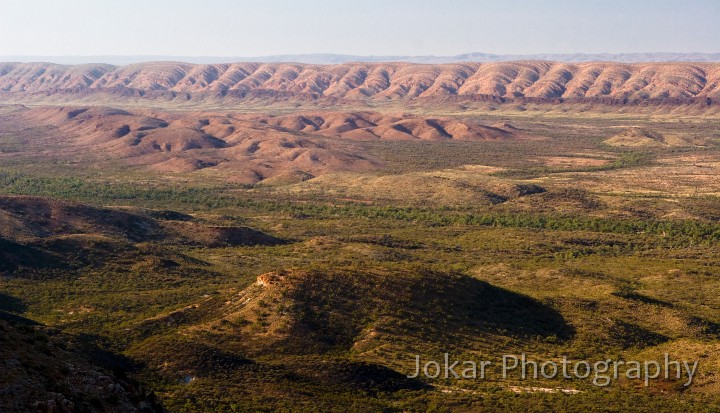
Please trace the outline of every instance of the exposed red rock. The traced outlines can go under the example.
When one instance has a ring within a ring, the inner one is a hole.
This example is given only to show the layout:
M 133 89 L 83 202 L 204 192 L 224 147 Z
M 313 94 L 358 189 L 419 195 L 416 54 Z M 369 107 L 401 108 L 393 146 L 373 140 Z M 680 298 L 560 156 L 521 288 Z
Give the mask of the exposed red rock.
M 106 64 L 69 66 L 44 63 L 0 63 L 0 91 L 5 95 L 40 93 L 91 93 L 106 92 L 147 98 L 161 96 L 165 98 L 196 99 L 257 96 L 277 96 L 303 98 L 329 98 L 387 100 L 414 98 L 429 98 L 493 96 L 499 98 L 572 99 L 619 99 L 626 100 L 720 98 L 720 63 L 649 63 L 627 64 L 606 62 L 568 63 L 541 61 L 447 64 L 428 65 L 405 63 L 353 63 L 334 65 L 241 63 L 201 65 L 169 62 L 154 62 L 117 67 Z

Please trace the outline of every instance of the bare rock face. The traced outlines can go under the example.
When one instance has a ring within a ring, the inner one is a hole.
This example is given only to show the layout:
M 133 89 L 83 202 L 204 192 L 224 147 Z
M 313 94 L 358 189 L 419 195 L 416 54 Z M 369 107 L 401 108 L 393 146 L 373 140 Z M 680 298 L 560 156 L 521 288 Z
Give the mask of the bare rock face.
M 257 284 L 263 287 L 271 287 L 278 284 L 282 282 L 283 278 L 289 273 L 286 272 L 272 272 L 266 273 L 261 275 L 257 277 Z

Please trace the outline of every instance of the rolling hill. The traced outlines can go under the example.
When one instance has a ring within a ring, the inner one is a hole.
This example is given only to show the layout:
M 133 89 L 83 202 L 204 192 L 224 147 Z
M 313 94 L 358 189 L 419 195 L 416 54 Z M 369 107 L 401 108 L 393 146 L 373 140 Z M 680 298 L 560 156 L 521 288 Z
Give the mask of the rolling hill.
M 651 147 L 684 146 L 689 146 L 702 143 L 701 140 L 695 139 L 691 136 L 684 136 L 661 134 L 652 130 L 636 127 L 632 127 L 621 132 L 611 137 L 603 142 L 609 145 L 620 147 Z
M 132 165 L 158 172 L 179 173 L 208 169 L 225 173 L 234 181 L 251 184 L 268 179 L 300 181 L 331 172 L 365 172 L 380 169 L 384 162 L 366 154 L 362 141 L 507 141 L 544 139 L 506 125 L 488 126 L 472 121 L 441 117 L 431 118 L 409 115 L 391 115 L 372 112 L 319 112 L 283 115 L 180 113 L 159 114 L 141 110 L 129 111 L 102 107 L 17 107 L 0 116 L 6 124 L 33 125 L 40 129 L 28 135 L 29 143 L 23 150 L 34 154 L 51 152 L 56 156 L 74 157 L 80 154 L 92 157 L 94 163 L 119 161 L 126 165 Z
M 220 296 L 208 298 L 180 310 L 146 320 L 134 328 L 131 334 L 157 333 L 128 350 L 131 356 L 143 361 L 155 372 L 170 381 L 199 382 L 194 389 L 230 380 L 248 394 L 248 401 L 266 394 L 273 394 L 332 410 L 321 398 L 312 396 L 317 392 L 340 393 L 349 389 L 358 394 L 373 395 L 431 389 L 426 383 L 406 377 L 408 366 L 404 363 L 389 363 L 382 355 L 419 348 L 463 345 L 483 349 L 499 337 L 512 347 L 522 340 L 536 340 L 552 335 L 563 340 L 572 336 L 572 329 L 558 312 L 527 296 L 514 293 L 467 276 L 429 271 L 418 273 L 410 271 L 282 270 L 260 275 L 255 283 L 244 289 Z M 253 393 L 261 385 L 263 392 Z
M 41 197 L 1 195 L 0 203 L 0 276 L 12 273 L 19 274 L 26 270 L 55 268 L 64 269 L 74 269 L 89 265 L 101 264 L 111 256 L 132 255 L 139 251 L 138 245 L 145 243 L 173 244 L 204 247 L 222 247 L 246 245 L 279 245 L 286 241 L 247 227 L 209 225 L 195 222 L 192 216 L 168 211 L 136 211 L 119 208 L 102 208 L 76 203 Z M 145 258 L 161 262 L 164 257 L 156 257 L 152 251 Z

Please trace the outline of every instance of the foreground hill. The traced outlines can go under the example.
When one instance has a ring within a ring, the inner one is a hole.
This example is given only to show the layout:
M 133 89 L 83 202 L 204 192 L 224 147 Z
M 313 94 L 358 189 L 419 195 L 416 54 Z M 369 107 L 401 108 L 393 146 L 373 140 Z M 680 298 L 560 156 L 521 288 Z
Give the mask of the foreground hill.
M 563 63 L 544 61 L 515 62 L 438 64 L 426 65 L 407 63 L 348 63 L 335 65 L 238 63 L 200 65 L 170 62 L 144 63 L 118 67 L 102 64 L 67 66 L 45 63 L 0 63 L 0 97 L 5 99 L 32 94 L 71 96 L 105 93 L 121 96 L 186 100 L 260 97 L 265 98 L 328 98 L 355 100 L 394 100 L 412 98 L 440 99 L 450 97 L 513 99 L 609 99 L 628 100 L 718 98 L 720 94 L 720 63 L 656 63 L 626 64 L 606 62 L 576 63 Z
M 0 377 L 0 411 L 7 412 L 154 412 L 163 410 L 154 401 L 154 395 L 146 393 L 133 381 L 126 378 L 120 369 L 115 368 L 116 373 L 98 364 L 89 353 L 86 345 L 76 338 L 38 325 L 3 308 L 11 298 L 0 293 L 0 362 L 3 366 L 3 373 Z
M 513 293 L 467 276 L 429 271 L 368 271 L 285 270 L 259 275 L 256 283 L 244 289 L 209 298 L 179 310 L 145 320 L 129 332 L 139 337 L 154 334 L 130 350 L 129 355 L 140 360 L 170 383 L 185 382 L 191 386 L 167 386 L 166 392 L 187 392 L 201 400 L 231 382 L 234 390 L 248 395 L 240 402 L 248 412 L 257 410 L 263 398 L 272 393 L 279 404 L 292 399 L 296 405 L 313 405 L 313 410 L 336 411 L 343 410 L 322 395 L 351 392 L 362 397 L 388 396 L 432 388 L 423 382 L 405 377 L 411 367 L 397 355 L 394 363 L 388 362 L 387 354 L 463 345 L 475 349 L 486 349 L 500 341 L 513 346 L 524 339 L 533 342 L 552 336 L 564 340 L 572 335 L 572 329 L 556 311 L 527 296 Z M 233 398 L 230 393 L 215 395 L 220 400 Z M 364 408 L 357 411 L 383 410 Z

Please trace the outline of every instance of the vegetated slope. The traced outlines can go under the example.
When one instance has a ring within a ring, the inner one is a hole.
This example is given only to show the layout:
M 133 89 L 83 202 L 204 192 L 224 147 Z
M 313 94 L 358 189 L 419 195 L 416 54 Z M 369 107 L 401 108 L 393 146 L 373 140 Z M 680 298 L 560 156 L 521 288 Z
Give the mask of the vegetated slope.
M 628 64 L 606 62 L 566 63 L 543 61 L 521 61 L 515 62 L 440 64 L 428 65 L 405 63 L 351 63 L 332 65 L 239 63 L 198 65 L 185 63 L 159 62 L 136 64 L 126 66 L 92 65 L 67 66 L 45 63 L 0 63 L 0 96 L 23 96 L 31 94 L 86 95 L 100 92 L 129 97 L 189 100 L 257 97 L 264 98 L 296 98 L 303 99 L 324 97 L 355 100 L 388 100 L 414 98 L 478 97 L 552 99 L 607 99 L 624 100 L 718 98 L 720 94 L 720 63 L 650 63 Z
M 379 200 L 394 204 L 401 204 L 411 203 L 431 205 L 495 205 L 527 196 L 546 192 L 546 189 L 535 184 L 490 176 L 473 169 L 460 168 L 425 172 L 414 172 L 381 176 L 371 175 L 330 174 L 293 186 L 290 190 L 300 194 L 304 193 L 313 194 L 321 193 L 331 199 Z
M 403 345 L 414 347 L 463 345 L 481 347 L 490 342 L 489 337 L 501 336 L 522 341 L 551 336 L 562 340 L 573 333 L 559 313 L 530 298 L 501 289 L 467 276 L 423 270 L 374 271 L 326 270 L 285 270 L 260 275 L 255 284 L 231 295 L 206 300 L 165 317 L 155 317 L 141 326 L 141 331 L 150 331 L 170 323 L 182 328 L 179 334 L 188 339 L 210 343 L 220 350 L 240 354 L 250 358 L 271 355 L 275 357 L 299 355 L 335 355 L 350 351 L 360 354 L 372 355 L 381 348 L 388 349 Z M 156 359 L 158 341 L 151 340 L 137 348 L 134 354 L 171 374 L 175 371 L 172 363 L 185 363 L 180 359 Z M 184 366 L 188 371 L 202 366 Z
M 652 147 L 675 146 L 689 146 L 694 144 L 698 140 L 688 136 L 683 136 L 663 134 L 643 128 L 636 127 L 632 127 L 621 132 L 605 140 L 604 143 L 612 146 L 627 147 Z M 697 142 L 701 144 L 702 142 Z
M 86 265 L 102 264 L 110 257 L 130 253 L 138 260 L 137 253 L 148 255 L 137 249 L 136 245 L 142 243 L 178 244 L 211 247 L 218 247 L 238 245 L 277 245 L 284 241 L 256 230 L 245 227 L 226 227 L 205 225 L 194 222 L 190 216 L 179 219 L 156 219 L 151 213 L 131 212 L 116 209 L 100 208 L 69 202 L 39 197 L 2 195 L 0 199 L 0 274 L 19 274 L 26 270 L 42 268 L 73 268 Z
M 379 336 L 385 335 L 384 340 L 402 340 L 408 337 L 431 341 L 439 345 L 453 341 L 463 332 L 478 336 L 498 334 L 525 339 L 550 336 L 567 337 L 570 331 L 560 314 L 527 297 L 515 294 L 464 275 L 439 273 L 431 271 L 408 271 L 389 274 L 366 272 L 285 271 L 265 274 L 258 277 L 257 286 L 265 290 L 263 300 L 271 304 L 290 305 L 288 313 L 278 312 L 265 319 L 265 338 L 277 343 L 281 342 L 285 352 L 294 353 L 320 352 L 338 348 L 369 351 L 383 340 Z M 231 319 L 243 318 L 263 322 L 261 313 L 258 318 L 253 308 L 259 304 L 255 301 L 225 316 Z M 293 340 L 296 335 L 305 336 L 301 342 Z
M 35 324 L 6 310 L 3 306 L 10 297 L 0 294 L 0 362 L 3 366 L 3 373 L 0 377 L 0 410 L 7 412 L 34 411 L 39 412 L 150 412 L 163 411 L 156 403 L 153 396 L 140 390 L 137 384 L 95 363 L 88 355 L 87 348 L 75 339 Z
M 409 354 L 459 345 L 480 348 L 493 345 L 493 337 L 504 343 L 536 340 L 551 336 L 564 340 L 573 332 L 556 311 L 528 297 L 516 294 L 463 275 L 426 271 L 286 270 L 260 275 L 256 283 L 241 291 L 229 291 L 168 314 L 146 320 L 128 333 L 150 336 L 129 350 L 128 354 L 172 382 L 180 380 L 197 381 L 197 386 L 210 386 L 230 382 L 241 392 L 281 395 L 278 400 L 294 400 L 295 404 L 307 401 L 315 393 L 326 395 L 338 392 L 351 392 L 356 396 L 424 388 L 422 382 L 406 379 L 405 363 Z M 243 402 L 249 405 L 259 397 L 252 396 Z M 397 357 L 386 358 L 391 352 L 399 352 Z M 234 397 L 227 393 L 218 398 Z M 195 391 L 201 387 L 178 391 Z
M 92 155 L 99 161 L 120 160 L 130 165 L 149 166 L 161 172 L 187 172 L 216 167 L 237 182 L 253 183 L 269 178 L 288 180 L 303 180 L 329 172 L 364 172 L 382 167 L 382 162 L 364 154 L 362 146 L 348 141 L 381 140 L 511 140 L 540 138 L 512 128 L 487 126 L 466 121 L 405 115 L 392 116 L 369 112 L 323 112 L 310 114 L 274 116 L 264 115 L 170 114 L 145 114 L 98 107 L 69 108 L 41 107 L 32 109 L 17 108 L 4 115 L 11 122 L 30 126 L 39 125 L 48 128 L 35 135 L 26 150 L 41 152 L 51 147 L 55 153 L 75 157 L 78 153 Z
M 115 210 L 91 207 L 85 205 L 39 197 L 1 195 L 0 200 L 0 236 L 20 242 L 33 239 L 64 236 L 97 234 L 110 238 L 120 238 L 136 242 L 162 239 L 163 234 L 161 225 L 156 221 L 150 218 Z

